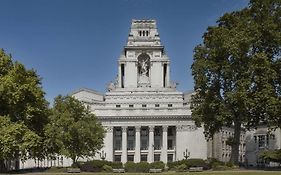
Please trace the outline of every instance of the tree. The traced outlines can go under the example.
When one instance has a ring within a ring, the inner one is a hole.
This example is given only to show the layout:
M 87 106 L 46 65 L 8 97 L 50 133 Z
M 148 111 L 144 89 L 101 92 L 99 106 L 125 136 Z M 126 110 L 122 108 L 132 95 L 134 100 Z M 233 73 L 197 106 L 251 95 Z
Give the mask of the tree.
M 5 170 L 9 167 L 5 167 L 4 161 L 11 161 L 16 159 L 20 156 L 17 154 L 21 154 L 21 159 L 24 160 L 31 157 L 34 152 L 36 152 L 41 142 L 40 137 L 34 132 L 28 129 L 23 123 L 24 122 L 11 122 L 10 118 L 6 116 L 0 116 L 0 124 L 1 122 L 0 129 L 0 172 L 6 171 Z
M 3 144 L 8 140 L 5 139 L 13 139 L 6 143 L 13 143 L 16 144 L 0 145 L 4 148 L 0 150 L 1 160 L 5 159 L 5 161 L 15 159 L 25 159 L 27 155 L 31 158 L 44 157 L 43 141 L 44 134 L 43 129 L 48 121 L 48 103 L 44 97 L 45 94 L 42 89 L 41 83 L 41 79 L 33 69 L 29 70 L 25 68 L 23 64 L 13 61 L 11 55 L 6 54 L 3 49 L 0 49 L 0 119 L 3 120 L 12 128 L 8 129 L 3 125 L 2 121 L 0 127 L 7 129 L 1 130 L 1 140 Z M 31 144 L 38 147 L 32 147 L 32 153 L 30 149 L 22 149 L 24 144 L 26 148 L 33 142 L 31 142 L 32 138 L 35 144 Z M 0 161 L 0 166 L 4 167 L 3 161 Z M 16 155 L 21 155 L 21 157 L 13 157 Z M 19 137 L 23 135 L 26 139 Z M 3 116 L 8 119 L 3 119 Z
M 281 163 L 281 149 L 277 150 L 271 150 L 265 151 L 259 155 L 259 157 L 264 159 L 265 160 L 276 162 L 277 162 Z
M 10 55 L 5 54 L 4 50 L 0 48 L 0 103 L 0 115 L 6 115 L 10 117 L 11 121 L 15 122 L 19 121 L 23 121 L 26 126 L 33 131 L 42 136 L 44 126 L 48 121 L 48 103 L 44 97 L 45 94 L 42 89 L 41 82 L 41 78 L 37 75 L 35 69 L 27 70 L 24 65 L 18 62 L 13 62 L 13 61 Z
M 54 154 L 60 154 L 70 158 L 73 160 L 73 164 L 74 166 L 79 158 L 94 156 L 97 150 L 101 149 L 103 145 L 103 140 L 105 131 L 102 126 L 97 120 L 94 114 L 91 114 L 90 110 L 83 105 L 83 103 L 74 98 L 70 96 L 63 96 L 59 95 L 59 96 L 55 98 L 53 109 L 53 113 L 50 118 L 50 122 L 47 126 L 45 131 L 47 136 L 46 142 L 49 146 L 48 147 L 49 151 L 46 152 L 51 152 Z
M 280 98 L 281 94 L 280 88 L 281 82 L 281 61 L 280 57 L 281 51 L 281 2 L 278 0 L 251 0 L 248 7 L 242 10 L 224 14 L 217 22 L 217 26 L 209 27 L 203 37 L 203 43 L 197 46 L 194 51 L 194 61 L 192 67 L 192 72 L 195 84 L 195 93 L 192 98 L 192 115 L 195 121 L 198 126 L 204 125 L 205 133 L 206 137 L 210 138 L 224 126 L 234 127 L 234 136 L 232 142 L 232 148 L 231 159 L 234 163 L 238 163 L 240 135 L 241 127 L 254 128 L 262 124 L 271 127 L 281 127 L 281 102 Z

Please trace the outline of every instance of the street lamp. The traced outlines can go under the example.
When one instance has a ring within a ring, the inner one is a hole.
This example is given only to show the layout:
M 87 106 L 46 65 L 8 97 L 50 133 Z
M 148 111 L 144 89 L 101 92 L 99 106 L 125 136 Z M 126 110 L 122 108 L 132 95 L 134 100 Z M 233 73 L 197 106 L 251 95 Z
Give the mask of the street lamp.
M 103 149 L 102 152 L 98 153 L 100 154 L 100 158 L 103 160 L 105 160 L 106 156 L 106 154 Z
M 187 148 L 183 153 L 184 158 L 187 160 L 190 156 L 190 153 Z

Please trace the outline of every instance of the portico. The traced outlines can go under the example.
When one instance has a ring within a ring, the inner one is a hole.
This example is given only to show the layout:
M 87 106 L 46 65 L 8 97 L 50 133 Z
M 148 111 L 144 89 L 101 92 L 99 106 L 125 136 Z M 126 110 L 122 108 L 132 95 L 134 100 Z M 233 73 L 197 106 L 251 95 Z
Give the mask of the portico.
M 113 161 L 121 161 L 123 163 L 130 161 L 138 162 L 143 161 L 151 162 L 158 161 L 162 161 L 166 163 L 168 160 L 168 151 L 169 153 L 169 161 L 173 161 L 175 157 L 176 138 L 175 133 L 175 126 L 153 126 L 119 126 L 113 127 L 108 130 L 113 132 L 113 148 L 112 152 L 114 156 L 113 157 Z

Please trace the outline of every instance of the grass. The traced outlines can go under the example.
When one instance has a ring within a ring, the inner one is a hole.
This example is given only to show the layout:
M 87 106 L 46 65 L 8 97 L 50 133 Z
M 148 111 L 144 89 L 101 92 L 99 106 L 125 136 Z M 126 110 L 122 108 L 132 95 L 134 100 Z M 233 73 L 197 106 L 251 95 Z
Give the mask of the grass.
M 196 172 L 192 173 L 186 172 L 181 173 L 171 172 L 157 173 L 154 175 L 186 175 L 184 174 L 193 175 L 214 175 L 218 174 L 223 175 L 281 175 L 281 171 L 256 171 L 247 170 L 243 171 L 212 171 Z M 49 175 L 72 175 L 71 173 L 46 173 L 42 172 L 44 173 L 28 173 L 24 175 L 44 175 L 42 174 Z M 75 173 L 75 175 L 118 175 L 118 173 Z M 146 175 L 150 175 L 153 173 L 122 173 L 125 175 L 139 175 L 137 174 Z

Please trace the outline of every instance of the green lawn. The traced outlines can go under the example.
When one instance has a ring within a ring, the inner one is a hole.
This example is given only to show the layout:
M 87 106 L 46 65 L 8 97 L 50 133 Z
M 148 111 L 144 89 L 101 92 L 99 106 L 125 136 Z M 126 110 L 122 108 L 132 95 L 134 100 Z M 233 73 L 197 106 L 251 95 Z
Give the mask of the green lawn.
M 160 173 L 124 173 L 124 175 L 139 175 L 137 174 L 146 175 L 153 175 L 151 174 L 160 175 L 182 175 L 186 174 L 191 175 L 213 175 L 217 174 L 224 175 L 262 175 L 281 175 L 281 171 L 250 171 L 246 170 L 248 171 L 208 171 L 191 173 L 187 172 L 181 173 L 170 172 Z M 77 173 L 73 174 L 69 173 L 28 173 L 24 175 L 41 175 L 45 174 L 56 175 L 67 175 L 65 174 L 72 175 L 120 175 L 117 173 Z

